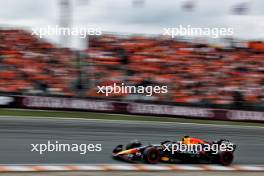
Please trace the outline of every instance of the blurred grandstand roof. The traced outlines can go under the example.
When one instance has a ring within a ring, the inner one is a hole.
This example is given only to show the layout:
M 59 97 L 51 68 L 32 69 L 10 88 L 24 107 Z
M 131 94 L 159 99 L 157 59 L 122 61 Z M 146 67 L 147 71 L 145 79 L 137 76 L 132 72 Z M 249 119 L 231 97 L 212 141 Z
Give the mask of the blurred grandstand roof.
M 132 33 L 158 34 L 163 32 L 163 27 L 177 27 L 177 25 L 190 25 L 194 27 L 234 27 L 234 37 L 246 39 L 264 39 L 264 35 L 263 31 L 264 25 L 264 13 L 262 8 L 264 7 L 264 1 L 260 0 L 254 0 L 247 2 L 250 6 L 250 12 L 242 15 L 238 14 L 230 13 L 234 7 L 246 1 L 242 0 L 224 0 L 220 1 L 202 0 L 203 1 L 193 0 L 195 7 L 192 11 L 188 11 L 183 8 L 183 4 L 188 0 L 181 0 L 175 1 L 169 0 L 165 1 L 157 0 L 144 0 L 144 6 L 140 8 L 135 8 L 132 4 L 132 0 L 123 1 L 125 0 L 89 0 L 89 3 L 80 6 L 79 0 L 71 0 L 74 10 L 74 25 L 86 25 L 92 27 L 101 27 L 104 31 Z M 44 1 L 40 0 L 10 0 L 0 2 L 0 27 L 5 25 L 35 27 L 39 27 L 47 25 L 54 25 L 58 24 L 59 15 L 58 0 L 48 0 Z M 58 38 L 53 36 L 49 38 L 58 43 Z

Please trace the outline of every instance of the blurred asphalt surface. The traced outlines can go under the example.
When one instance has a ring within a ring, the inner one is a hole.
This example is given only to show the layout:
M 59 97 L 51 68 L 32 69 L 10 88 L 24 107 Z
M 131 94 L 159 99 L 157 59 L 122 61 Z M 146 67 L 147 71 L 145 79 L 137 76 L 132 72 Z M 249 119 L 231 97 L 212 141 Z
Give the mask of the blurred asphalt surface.
M 210 140 L 215 140 L 223 138 L 229 139 L 238 145 L 235 155 L 235 164 L 264 164 L 264 154 L 263 150 L 264 144 L 264 128 L 257 127 L 227 126 L 171 123 L 145 122 L 109 121 L 96 120 L 66 119 L 25 118 L 10 117 L 0 117 L 0 164 L 50 164 L 57 163 L 77 164 L 109 163 L 121 163 L 111 158 L 111 152 L 114 147 L 119 144 L 125 144 L 131 140 L 136 139 L 141 140 L 144 144 L 153 143 L 158 143 L 167 139 L 176 140 L 180 140 L 182 136 L 187 135 L 193 136 Z M 95 144 L 98 143 L 102 144 L 102 152 L 89 152 L 85 155 L 81 155 L 77 152 L 55 152 L 45 153 L 41 155 L 36 152 L 31 152 L 31 144 L 42 143 L 47 143 L 48 139 L 55 143 L 56 139 L 60 143 L 79 144 L 84 143 L 88 144 L 91 143 Z

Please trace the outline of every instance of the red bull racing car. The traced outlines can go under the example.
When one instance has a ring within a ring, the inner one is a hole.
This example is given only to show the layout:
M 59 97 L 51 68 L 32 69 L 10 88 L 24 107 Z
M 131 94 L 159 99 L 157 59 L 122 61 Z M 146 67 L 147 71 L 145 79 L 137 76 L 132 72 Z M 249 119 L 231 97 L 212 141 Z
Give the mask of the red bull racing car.
M 141 162 L 145 162 L 151 164 L 155 164 L 159 162 L 180 163 L 212 163 L 224 165 L 229 165 L 233 162 L 234 156 L 234 152 L 237 146 L 228 140 L 222 139 L 217 141 L 209 142 L 197 138 L 193 138 L 186 136 L 180 141 L 164 141 L 158 144 L 142 145 L 142 143 L 136 140 L 128 143 L 124 149 L 122 144 L 115 147 L 112 153 L 112 157 L 115 159 L 134 163 Z

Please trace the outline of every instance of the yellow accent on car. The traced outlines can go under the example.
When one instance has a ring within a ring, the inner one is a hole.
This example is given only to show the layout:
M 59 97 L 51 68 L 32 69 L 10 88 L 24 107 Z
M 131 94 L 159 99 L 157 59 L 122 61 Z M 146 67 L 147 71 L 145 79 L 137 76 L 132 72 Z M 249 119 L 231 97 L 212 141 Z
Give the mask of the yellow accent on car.
M 125 150 L 118 153 L 119 154 L 129 154 L 134 153 L 138 151 L 137 149 L 128 149 L 130 150 Z
M 169 161 L 169 158 L 167 157 L 161 157 L 161 160 L 164 161 Z

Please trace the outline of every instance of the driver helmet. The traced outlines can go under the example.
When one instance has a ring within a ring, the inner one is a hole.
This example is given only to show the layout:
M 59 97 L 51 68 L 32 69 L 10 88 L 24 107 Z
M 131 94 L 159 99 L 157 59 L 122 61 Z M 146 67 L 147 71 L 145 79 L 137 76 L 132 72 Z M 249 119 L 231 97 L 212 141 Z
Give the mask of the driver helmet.
M 184 144 L 188 144 L 189 142 L 190 137 L 188 136 L 184 136 L 182 139 L 182 143 Z

